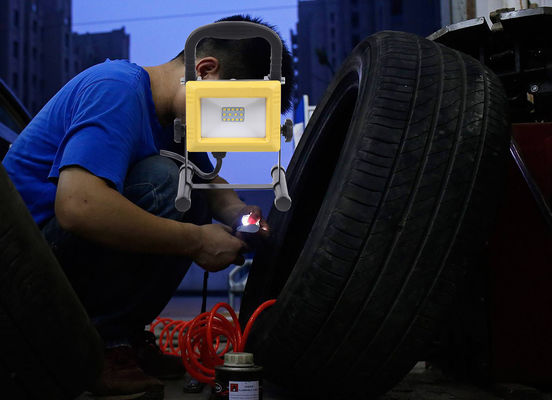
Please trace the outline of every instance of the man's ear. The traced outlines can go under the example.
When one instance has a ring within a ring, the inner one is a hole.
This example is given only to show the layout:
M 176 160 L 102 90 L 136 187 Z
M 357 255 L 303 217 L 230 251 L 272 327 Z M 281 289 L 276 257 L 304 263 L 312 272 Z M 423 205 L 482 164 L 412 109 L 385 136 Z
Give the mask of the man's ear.
M 209 79 L 213 80 L 214 79 L 218 79 L 220 70 L 220 64 L 217 58 L 213 57 L 205 57 L 196 61 L 196 75 L 204 80 Z

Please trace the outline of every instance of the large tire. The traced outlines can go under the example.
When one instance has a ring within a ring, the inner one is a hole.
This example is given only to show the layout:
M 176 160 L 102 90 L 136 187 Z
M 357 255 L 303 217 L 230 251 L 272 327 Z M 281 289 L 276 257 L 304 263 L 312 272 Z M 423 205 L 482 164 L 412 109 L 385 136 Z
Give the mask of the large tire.
M 1 399 L 73 399 L 98 377 L 103 361 L 103 344 L 79 300 L 2 166 L 0 166 L 0 370 Z
M 384 32 L 371 36 L 356 47 L 340 69 L 312 117 L 288 168 L 288 184 L 294 207 L 285 214 L 273 209 L 268 217 L 272 230 L 272 243 L 255 257 L 241 308 L 242 323 L 262 300 L 278 297 L 276 305 L 260 316 L 247 345 L 271 380 L 317 398 L 339 399 L 357 395 L 366 398 L 383 393 L 399 381 L 424 354 L 428 345 L 435 337 L 457 286 L 467 267 L 482 250 L 500 193 L 509 139 L 505 96 L 497 78 L 473 58 L 414 35 L 396 32 Z

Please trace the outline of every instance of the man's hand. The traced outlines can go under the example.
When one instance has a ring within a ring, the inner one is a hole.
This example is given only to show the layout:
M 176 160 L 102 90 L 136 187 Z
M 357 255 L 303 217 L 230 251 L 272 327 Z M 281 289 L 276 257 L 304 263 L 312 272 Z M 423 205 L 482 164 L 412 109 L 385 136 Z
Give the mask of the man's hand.
M 270 235 L 270 230 L 268 224 L 262 217 L 261 209 L 257 206 L 247 205 L 241 201 L 236 193 L 232 190 L 217 190 L 206 190 L 209 206 L 213 213 L 214 218 L 228 225 L 231 225 L 234 230 L 241 224 L 241 219 L 243 215 L 247 215 L 251 213 L 254 218 L 260 218 L 260 230 L 256 234 L 237 232 L 235 233 L 236 237 L 244 241 L 248 244 L 248 250 L 256 249 L 263 244 Z M 218 176 L 211 183 L 227 183 L 222 177 Z
M 200 239 L 201 246 L 198 250 L 192 257 L 195 262 L 207 271 L 212 272 L 221 270 L 232 264 L 240 265 L 244 263 L 244 258 L 241 253 L 246 249 L 246 243 L 232 235 L 232 229 L 225 225 L 217 224 L 199 225 Z
M 270 229 L 268 223 L 263 218 L 261 209 L 257 206 L 248 205 L 241 208 L 238 212 L 234 220 L 232 227 L 235 232 L 235 236 L 247 243 L 249 250 L 254 250 L 263 244 L 270 236 Z M 242 223 L 242 217 L 245 215 L 251 215 L 252 219 L 259 219 L 259 231 L 256 233 L 248 233 L 236 231 L 236 230 Z

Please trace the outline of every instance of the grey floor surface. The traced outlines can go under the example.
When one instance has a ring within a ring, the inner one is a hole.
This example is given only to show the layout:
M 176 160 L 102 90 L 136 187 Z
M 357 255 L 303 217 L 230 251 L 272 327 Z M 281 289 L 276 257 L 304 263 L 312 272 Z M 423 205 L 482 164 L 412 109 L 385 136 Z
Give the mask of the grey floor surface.
M 424 362 L 419 362 L 409 374 L 393 389 L 377 400 L 552 400 L 552 394 L 542 393 L 533 388 L 511 384 L 496 385 L 490 388 L 480 388 L 474 385 L 454 381 L 444 376 L 438 371 L 426 368 Z M 196 297 L 174 297 L 162 313 L 161 316 L 182 320 L 189 320 L 199 313 L 201 305 L 201 299 Z M 165 382 L 165 400 L 208 400 L 211 396 L 211 387 L 205 387 L 202 393 L 192 394 L 183 392 L 184 380 Z M 265 381 L 264 400 L 296 400 L 301 398 Z M 220 301 L 228 302 L 227 298 L 208 298 L 207 310 Z M 94 398 L 85 394 L 75 400 L 90 400 Z
M 416 366 L 404 380 L 389 392 L 378 400 L 496 400 L 526 400 L 535 399 L 550 400 L 550 397 L 534 397 L 534 392 L 529 388 L 518 387 L 517 395 L 509 394 L 505 397 L 494 393 L 489 390 L 484 390 L 473 385 L 457 383 L 445 378 L 437 371 L 426 370 L 424 363 L 418 363 Z M 208 400 L 210 396 L 210 388 L 206 387 L 202 394 L 183 394 L 184 381 L 166 382 L 165 400 Z M 301 398 L 265 382 L 264 400 L 298 400 Z
M 498 385 L 492 388 L 485 389 L 469 384 L 456 382 L 444 377 L 437 371 L 427 370 L 422 362 L 417 364 L 414 368 L 397 386 L 377 400 L 552 400 L 552 395 L 540 392 L 533 388 L 510 384 Z M 211 390 L 207 385 L 202 393 L 196 394 L 183 393 L 184 380 L 178 381 L 165 381 L 165 400 L 209 400 L 211 396 Z M 265 382 L 264 400 L 300 400 L 301 398 Z M 99 400 L 91 396 L 83 395 L 76 400 Z M 354 400 L 363 400 L 358 397 Z M 335 399 L 339 400 L 350 400 L 348 399 Z

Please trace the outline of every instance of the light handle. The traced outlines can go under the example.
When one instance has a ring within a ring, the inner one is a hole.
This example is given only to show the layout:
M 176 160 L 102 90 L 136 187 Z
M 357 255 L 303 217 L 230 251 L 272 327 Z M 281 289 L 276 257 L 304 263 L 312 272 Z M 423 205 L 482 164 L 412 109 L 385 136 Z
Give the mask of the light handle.
M 282 48 L 282 43 L 278 35 L 271 29 L 263 25 L 256 23 L 244 21 L 223 21 L 205 25 L 194 30 L 188 37 L 186 41 L 184 50 L 185 58 L 185 78 L 186 82 L 196 80 L 195 64 L 197 44 L 203 39 L 208 38 L 238 40 L 259 37 L 267 40 L 271 48 L 271 62 L 269 76 L 269 80 L 281 80 Z M 253 53 L 250 57 L 256 57 Z

